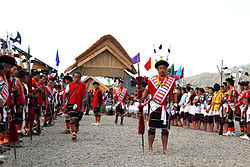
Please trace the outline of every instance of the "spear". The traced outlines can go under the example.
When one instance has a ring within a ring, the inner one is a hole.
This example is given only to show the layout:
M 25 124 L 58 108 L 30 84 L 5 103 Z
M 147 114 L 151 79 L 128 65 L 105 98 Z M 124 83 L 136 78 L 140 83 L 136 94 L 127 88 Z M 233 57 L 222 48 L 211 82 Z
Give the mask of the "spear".
M 15 121 L 14 119 L 16 118 L 11 118 L 13 119 L 9 121 L 9 130 L 10 128 L 9 133 L 9 142 L 13 144 L 14 156 L 16 162 L 16 143 L 18 140 L 18 136 L 15 123 L 14 121 Z M 13 106 L 12 107 L 13 111 L 12 112 L 14 111 Z M 10 114 L 13 115 L 13 114 L 14 113 Z
M 141 134 L 142 136 L 142 143 L 143 153 L 144 151 L 144 140 L 145 124 L 143 114 L 143 107 L 144 107 L 140 102 L 138 107 L 139 111 L 139 121 L 138 134 Z M 143 77 L 141 76 L 137 76 L 139 77 L 136 77 L 138 88 L 138 98 L 139 100 L 142 96 L 142 83 Z

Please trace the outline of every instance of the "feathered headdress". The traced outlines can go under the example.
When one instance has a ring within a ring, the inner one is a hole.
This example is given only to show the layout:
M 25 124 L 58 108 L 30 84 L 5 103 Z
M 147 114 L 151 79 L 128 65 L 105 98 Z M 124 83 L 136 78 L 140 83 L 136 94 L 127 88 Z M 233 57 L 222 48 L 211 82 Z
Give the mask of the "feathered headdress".
M 15 59 L 11 50 L 7 49 L 1 49 L 0 52 L 0 60 L 1 62 L 13 65 L 16 63 Z
M 160 44 L 158 49 L 157 50 L 153 44 L 153 48 L 155 56 L 154 60 L 155 62 L 155 66 L 156 70 L 160 65 L 165 65 L 167 67 L 169 66 L 168 59 L 170 52 L 170 44 L 169 47 L 167 49 L 167 54 L 164 55 L 163 52 L 163 48 L 162 44 Z

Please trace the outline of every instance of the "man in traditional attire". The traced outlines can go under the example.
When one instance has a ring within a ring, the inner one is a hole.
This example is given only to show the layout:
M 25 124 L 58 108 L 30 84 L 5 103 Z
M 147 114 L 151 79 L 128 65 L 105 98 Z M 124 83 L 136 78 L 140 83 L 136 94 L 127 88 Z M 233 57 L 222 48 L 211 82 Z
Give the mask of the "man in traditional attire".
M 46 111 L 44 115 L 45 116 L 44 121 L 45 119 L 44 126 L 52 126 L 52 120 L 53 112 L 52 112 L 54 109 L 53 105 L 54 97 L 53 84 L 54 86 L 54 80 L 53 78 L 49 78 L 49 80 L 46 87 L 47 101 L 47 107 Z
M 47 97 L 45 84 L 46 82 L 46 76 L 44 75 L 40 75 L 40 79 L 38 85 L 42 87 L 40 91 L 39 98 L 39 103 L 41 107 L 41 110 L 43 114 L 43 120 L 44 118 L 44 114 L 46 113 L 47 105 Z
M 80 114 L 84 97 L 86 89 L 86 84 L 82 82 L 80 82 L 81 76 L 82 75 L 78 72 L 76 72 L 75 74 L 74 72 L 74 77 L 73 82 L 67 85 L 63 99 L 64 108 L 66 107 L 65 100 L 68 95 L 68 104 L 67 102 L 68 108 L 68 112 L 70 119 L 71 130 L 72 136 L 72 140 L 76 140 L 77 138 L 77 133 L 79 129 L 79 122 Z
M 169 65 L 167 61 L 161 60 L 155 64 L 155 68 L 157 69 L 158 73 L 159 74 L 151 78 L 148 82 L 148 86 L 145 91 L 144 90 L 143 96 L 140 100 L 140 102 L 142 102 L 149 96 L 147 95 L 151 95 L 150 103 L 149 128 L 148 132 L 149 154 L 152 155 L 153 151 L 152 146 L 154 141 L 155 135 L 155 130 L 158 129 L 162 129 L 161 135 L 163 146 L 163 154 L 170 154 L 167 150 L 167 146 L 170 127 L 170 121 L 169 123 L 170 115 L 171 103 L 173 103 L 173 97 L 174 83 L 175 79 L 167 75 L 167 69 Z
M 38 71 L 35 71 L 31 74 L 33 75 L 32 82 L 32 87 L 33 93 L 35 97 L 31 99 L 31 100 L 35 114 L 34 127 L 37 130 L 33 130 L 33 131 L 35 135 L 39 135 L 40 133 L 40 121 L 41 107 L 40 100 L 41 96 L 41 92 L 43 88 L 41 85 L 39 87 L 40 75 Z
M 240 137 L 243 139 L 245 139 L 250 141 L 250 82 L 247 81 L 246 84 L 248 84 L 248 88 L 246 85 L 245 88 L 246 90 L 247 88 L 247 92 L 246 92 L 244 97 L 243 98 L 243 108 L 242 106 L 243 113 L 246 117 L 246 119 L 247 133 L 243 136 Z
M 23 137 L 24 135 L 21 130 L 22 130 L 23 120 L 24 106 L 25 108 L 26 102 L 25 93 L 24 80 L 26 73 L 23 69 L 19 69 L 18 72 L 16 79 L 16 85 L 18 86 L 19 90 L 15 98 L 16 112 L 15 116 L 16 120 L 16 125 L 17 131 L 19 135 L 19 137 Z
M 67 109 L 67 106 L 64 110 L 65 120 L 66 125 L 66 129 L 61 133 L 65 134 L 70 134 L 70 121 Z M 72 80 L 73 80 L 71 76 L 65 76 L 64 78 L 66 86 L 65 87 L 62 92 L 62 97 L 65 93 L 65 91 L 68 84 L 72 82 Z
M 2 54 L 0 51 L 0 63 L 1 61 L 0 68 L 0 119 L 1 124 L 0 129 L 1 133 L 0 138 L 0 144 L 3 146 L 11 146 L 10 144 L 14 143 L 14 142 L 18 141 L 18 137 L 15 125 L 15 118 L 13 92 L 14 89 L 18 89 L 18 88 L 15 84 L 15 78 L 12 77 L 10 73 L 11 66 L 15 65 L 15 60 L 13 56 L 12 58 L 12 54 Z M 7 147 L 3 147 L 4 151 L 6 151 Z M 3 162 L 1 161 L 0 161 L 1 164 Z
M 94 112 L 95 118 L 95 123 L 92 124 L 94 125 L 100 125 L 101 115 L 100 109 L 102 104 L 103 104 L 102 92 L 100 88 L 99 87 L 99 83 L 97 82 L 92 83 L 94 84 L 95 91 L 94 92 L 93 96 L 92 107 Z
M 235 87 L 234 86 L 234 80 L 232 78 L 228 78 L 226 79 L 227 85 L 229 88 L 229 94 L 227 98 L 228 106 L 227 118 L 228 126 L 228 131 L 222 135 L 227 136 L 236 136 L 234 122 L 233 118 L 234 116 L 235 109 L 235 105 L 234 105 L 237 99 L 238 95 L 238 93 Z
M 126 111 L 125 108 L 125 101 L 127 100 L 128 96 L 127 90 L 123 87 L 123 82 L 121 79 L 119 82 L 119 86 L 116 90 L 115 88 L 114 94 L 113 103 L 114 108 L 116 108 L 116 115 L 115 124 L 117 124 L 118 120 L 118 116 L 122 117 L 121 118 L 121 122 L 120 125 L 123 125 L 123 121 L 125 112 Z
M 243 107 L 243 100 L 246 95 L 247 91 L 247 89 L 245 89 L 245 85 L 246 83 L 244 81 L 242 82 L 237 83 L 240 85 L 240 90 L 241 90 L 237 99 L 236 104 L 235 102 L 236 113 L 235 120 L 239 122 L 240 126 L 241 133 L 240 136 L 244 136 L 247 133 L 246 128 L 246 119 L 244 114 L 243 113 L 244 108 Z

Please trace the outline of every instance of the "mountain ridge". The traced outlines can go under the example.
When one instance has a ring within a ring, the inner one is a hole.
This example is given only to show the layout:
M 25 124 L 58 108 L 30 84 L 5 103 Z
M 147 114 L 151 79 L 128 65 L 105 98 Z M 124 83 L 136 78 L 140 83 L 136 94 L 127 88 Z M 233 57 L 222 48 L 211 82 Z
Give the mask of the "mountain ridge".
M 208 72 L 204 72 L 190 77 L 184 78 L 184 85 L 190 84 L 197 87 L 201 87 L 205 88 L 207 86 L 212 86 L 216 83 L 220 84 L 221 80 L 220 74 L 219 72 L 215 73 Z M 234 66 L 233 68 L 229 68 L 229 69 L 231 72 L 231 74 L 234 73 L 236 74 L 236 80 L 238 83 L 239 73 L 239 68 L 243 68 L 242 69 L 245 75 L 245 72 L 247 69 L 249 73 L 250 68 L 250 64 L 244 64 L 246 65 Z M 225 80 L 225 76 L 223 76 L 223 81 Z

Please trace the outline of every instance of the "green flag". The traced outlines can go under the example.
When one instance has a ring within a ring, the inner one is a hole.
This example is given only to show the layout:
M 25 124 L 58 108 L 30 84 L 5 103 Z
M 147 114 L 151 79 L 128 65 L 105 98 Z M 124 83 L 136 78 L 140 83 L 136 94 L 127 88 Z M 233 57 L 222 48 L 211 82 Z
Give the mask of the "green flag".
M 174 64 L 172 64 L 171 69 L 171 76 L 174 76 L 175 74 L 174 68 Z
M 107 78 L 108 83 L 110 86 L 110 78 Z

